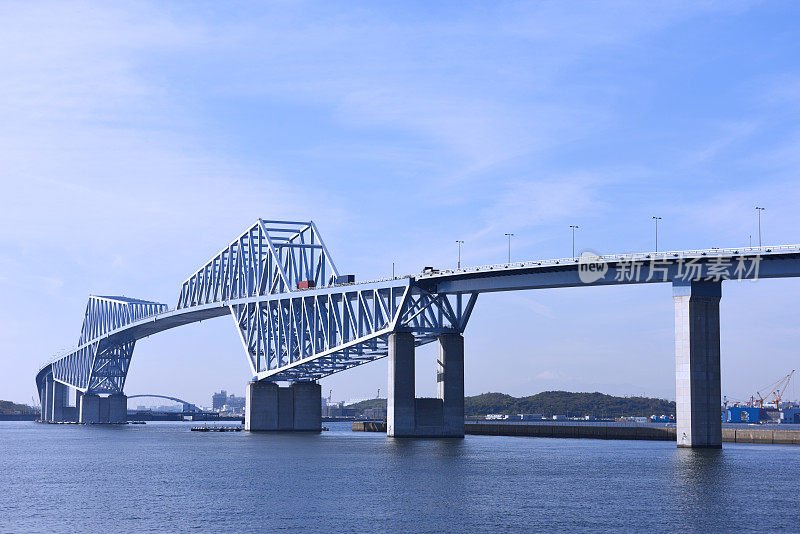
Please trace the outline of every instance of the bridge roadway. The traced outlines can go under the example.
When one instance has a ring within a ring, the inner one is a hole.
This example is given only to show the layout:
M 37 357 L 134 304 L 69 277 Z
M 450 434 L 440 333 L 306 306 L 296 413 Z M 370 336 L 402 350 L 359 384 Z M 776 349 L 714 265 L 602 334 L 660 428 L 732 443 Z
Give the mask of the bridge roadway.
M 719 310 L 722 281 L 800 276 L 800 245 L 754 248 L 718 249 L 596 256 L 585 253 L 579 258 L 532 261 L 441 271 L 427 269 L 422 274 L 364 282 L 340 275 L 314 223 L 259 220 L 184 282 L 175 310 L 162 304 L 121 297 L 90 297 L 78 347 L 42 367 L 36 377 L 46 420 L 61 420 L 68 386 L 75 389 L 79 400 L 78 419 L 84 422 L 119 420 L 119 415 L 105 415 L 104 402 L 118 406 L 136 340 L 183 325 L 226 315 L 233 317 L 254 376 L 247 389 L 247 428 L 251 430 L 320 430 L 320 390 L 317 379 L 387 356 L 389 360 L 388 435 L 393 436 L 463 436 L 463 334 L 478 295 L 485 292 L 646 283 L 672 283 L 675 311 L 676 390 L 679 447 L 721 447 L 720 405 Z M 414 347 L 435 341 L 439 343 L 437 399 L 414 398 Z

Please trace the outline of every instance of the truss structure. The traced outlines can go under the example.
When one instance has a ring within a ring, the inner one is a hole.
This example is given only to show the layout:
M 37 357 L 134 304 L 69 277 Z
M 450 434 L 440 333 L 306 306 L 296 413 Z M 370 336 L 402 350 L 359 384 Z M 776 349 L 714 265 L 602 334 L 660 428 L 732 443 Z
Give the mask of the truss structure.
M 160 303 L 124 297 L 106 296 L 91 296 L 88 301 L 77 349 L 52 363 L 52 370 L 54 379 L 85 392 L 98 393 L 113 393 L 122 392 L 133 352 L 135 339 L 118 336 L 112 340 L 103 338 L 106 334 L 122 328 L 129 324 L 166 311 L 168 306 Z
M 131 323 L 167 310 L 167 305 L 155 302 L 116 296 L 90 296 L 87 305 L 78 345 L 82 345 L 107 333 Z
M 329 284 L 329 276 L 338 276 L 338 272 L 313 221 L 305 222 L 277 221 L 260 219 L 183 283 L 177 305 L 178 309 L 205 304 L 249 297 L 280 294 L 296 290 L 301 283 L 311 287 L 319 287 Z
M 236 323 L 254 375 L 259 379 L 298 381 L 317 379 L 388 355 L 388 335 L 396 331 L 413 331 L 418 346 L 433 341 L 442 333 L 463 332 L 478 295 L 436 295 L 414 286 L 409 278 L 378 283 L 340 287 L 231 305 L 231 312 Z
M 168 312 L 164 304 L 121 297 L 90 297 L 86 310 L 78 348 L 41 369 L 36 382 L 51 371 L 55 379 L 85 392 L 100 393 L 122 392 L 137 337 L 220 314 L 220 309 L 229 311 L 237 327 L 254 376 L 258 380 L 283 381 L 314 380 L 388 355 L 388 335 L 400 331 L 412 332 L 418 345 L 429 343 L 441 334 L 463 332 L 476 301 L 478 293 L 437 294 L 416 283 L 411 276 L 367 283 L 357 283 L 341 277 L 316 226 L 312 221 L 300 222 L 259 219 L 183 283 L 175 310 Z M 142 319 L 148 319 L 148 329 L 140 328 Z

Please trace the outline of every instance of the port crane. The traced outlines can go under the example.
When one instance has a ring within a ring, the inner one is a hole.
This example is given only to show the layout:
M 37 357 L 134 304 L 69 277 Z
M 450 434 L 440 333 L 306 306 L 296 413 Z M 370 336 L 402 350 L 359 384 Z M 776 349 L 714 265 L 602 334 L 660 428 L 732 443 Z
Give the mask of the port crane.
M 761 395 L 760 391 L 756 391 L 754 403 L 751 399 L 751 403 L 756 404 L 759 408 L 763 408 L 765 402 L 774 404 L 775 409 L 778 409 L 783 396 L 790 382 L 795 370 L 793 370 L 776 382 L 763 389 L 770 391 L 765 397 Z

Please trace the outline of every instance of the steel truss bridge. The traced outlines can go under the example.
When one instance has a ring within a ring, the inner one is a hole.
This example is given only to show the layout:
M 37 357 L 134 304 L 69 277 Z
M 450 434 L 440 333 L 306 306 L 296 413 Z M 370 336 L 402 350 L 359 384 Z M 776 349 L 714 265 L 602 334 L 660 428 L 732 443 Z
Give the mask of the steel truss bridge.
M 230 316 L 238 332 L 255 381 L 312 381 L 387 356 L 389 334 L 405 332 L 412 333 L 416 347 L 432 342 L 442 334 L 463 333 L 479 294 L 486 292 L 582 286 L 670 282 L 675 286 L 700 282 L 800 276 L 800 245 L 754 248 L 718 249 L 613 255 L 520 262 L 442 271 L 430 269 L 420 274 L 357 283 L 351 276 L 342 276 L 314 221 L 301 222 L 259 219 L 182 283 L 175 308 L 157 302 L 112 296 L 90 296 L 77 346 L 43 366 L 36 375 L 37 388 L 40 392 L 48 378 L 84 393 L 113 394 L 123 391 L 136 341 L 169 329 L 215 317 Z

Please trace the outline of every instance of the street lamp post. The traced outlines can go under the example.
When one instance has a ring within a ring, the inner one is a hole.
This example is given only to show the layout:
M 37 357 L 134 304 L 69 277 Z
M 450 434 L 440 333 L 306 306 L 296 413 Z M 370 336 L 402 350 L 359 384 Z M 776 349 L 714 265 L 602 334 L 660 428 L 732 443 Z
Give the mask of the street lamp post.
M 575 255 L 575 229 L 579 229 L 579 226 L 575 225 L 569 225 L 572 230 L 572 256 L 575 261 Z
M 759 249 L 763 248 L 762 247 L 762 243 L 761 224 L 761 212 L 765 210 L 765 208 L 756 206 L 755 209 L 757 210 L 758 214 L 758 229 Z
M 508 240 L 508 259 L 507 263 L 511 264 L 511 238 L 516 234 L 510 233 L 506 233 L 503 235 L 507 236 Z
M 457 240 L 456 242 L 458 246 L 458 261 L 457 268 L 460 269 L 461 267 L 461 245 L 465 242 L 462 240 Z
M 662 219 L 662 217 L 654 216 L 652 218 L 655 222 L 655 252 L 658 252 L 658 221 Z

